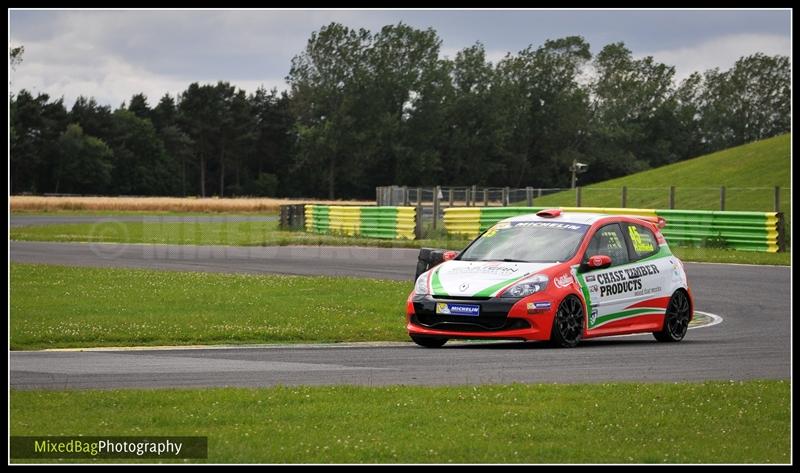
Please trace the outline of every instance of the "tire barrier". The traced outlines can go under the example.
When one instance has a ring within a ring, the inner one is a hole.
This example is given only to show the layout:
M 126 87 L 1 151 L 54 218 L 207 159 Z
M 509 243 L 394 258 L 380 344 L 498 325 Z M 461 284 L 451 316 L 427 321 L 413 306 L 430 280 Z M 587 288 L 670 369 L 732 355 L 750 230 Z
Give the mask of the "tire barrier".
M 279 225 L 282 230 L 300 230 L 305 228 L 304 218 L 305 214 L 305 204 L 292 204 L 288 205 L 280 205 L 280 212 Z
M 306 232 L 349 236 L 357 236 L 386 239 L 415 239 L 415 231 L 416 209 L 412 207 L 382 207 L 338 206 L 307 204 L 305 208 L 305 226 Z
M 746 251 L 776 252 L 785 250 L 783 214 L 779 212 L 753 212 L 645 209 L 582 207 L 558 207 L 564 211 L 571 212 L 585 212 L 663 217 L 667 223 L 662 232 L 669 242 L 681 246 L 712 247 L 729 248 Z M 532 213 L 551 207 L 491 207 L 487 208 L 444 208 L 444 217 L 445 227 L 448 233 L 473 238 L 500 220 L 514 216 Z

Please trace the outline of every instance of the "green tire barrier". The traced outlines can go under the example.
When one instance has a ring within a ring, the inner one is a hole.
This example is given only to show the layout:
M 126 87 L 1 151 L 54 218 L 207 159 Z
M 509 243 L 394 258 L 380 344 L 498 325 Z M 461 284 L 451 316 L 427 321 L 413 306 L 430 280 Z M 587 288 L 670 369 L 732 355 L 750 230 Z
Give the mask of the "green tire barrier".
M 335 206 L 307 204 L 305 208 L 305 232 L 387 239 L 415 239 L 415 229 L 416 209 L 412 207 L 372 207 L 350 206 Z
M 723 247 L 747 251 L 776 252 L 784 250 L 783 225 L 783 214 L 774 212 L 749 212 L 645 209 L 582 207 L 560 207 L 563 211 L 574 212 L 585 212 L 663 217 L 667 223 L 662 232 L 669 242 L 680 246 Z M 490 207 L 480 208 L 444 208 L 445 228 L 449 234 L 460 235 L 473 238 L 500 220 L 519 215 L 534 213 L 549 207 Z

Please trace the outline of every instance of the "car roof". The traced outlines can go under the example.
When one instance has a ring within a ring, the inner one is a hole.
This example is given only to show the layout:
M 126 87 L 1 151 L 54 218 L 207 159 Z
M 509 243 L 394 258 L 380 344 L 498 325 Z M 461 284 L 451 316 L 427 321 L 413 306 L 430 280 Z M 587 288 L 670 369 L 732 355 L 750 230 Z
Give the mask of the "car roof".
M 569 223 L 590 225 L 603 218 L 615 216 L 611 214 L 606 214 L 582 212 L 562 212 L 558 217 L 541 217 L 534 213 L 521 215 L 512 217 L 502 220 L 504 222 L 517 222 L 544 221 L 558 223 Z

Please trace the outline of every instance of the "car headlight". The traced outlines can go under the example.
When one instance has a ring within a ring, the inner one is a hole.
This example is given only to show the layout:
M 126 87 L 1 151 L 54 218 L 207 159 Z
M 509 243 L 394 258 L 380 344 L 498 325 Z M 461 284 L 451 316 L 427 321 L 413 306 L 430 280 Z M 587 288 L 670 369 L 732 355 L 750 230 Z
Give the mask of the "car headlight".
M 503 293 L 500 297 L 513 298 L 519 298 L 528 296 L 535 293 L 540 292 L 546 289 L 549 279 L 546 275 L 540 275 L 536 275 L 531 278 L 516 284 L 505 291 Z
M 428 276 L 427 272 L 418 277 L 415 286 L 415 295 L 428 295 L 428 287 L 427 282 Z

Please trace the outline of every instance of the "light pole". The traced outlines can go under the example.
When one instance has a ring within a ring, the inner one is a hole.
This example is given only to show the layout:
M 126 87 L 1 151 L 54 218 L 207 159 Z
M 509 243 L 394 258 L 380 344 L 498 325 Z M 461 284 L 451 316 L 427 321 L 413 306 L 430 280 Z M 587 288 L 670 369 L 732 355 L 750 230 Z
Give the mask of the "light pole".
M 577 174 L 586 172 L 588 168 L 588 164 L 576 162 L 578 160 L 573 160 L 571 167 L 568 169 L 572 172 L 571 183 L 571 187 L 573 190 L 576 186 L 577 178 Z

